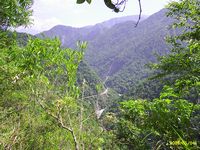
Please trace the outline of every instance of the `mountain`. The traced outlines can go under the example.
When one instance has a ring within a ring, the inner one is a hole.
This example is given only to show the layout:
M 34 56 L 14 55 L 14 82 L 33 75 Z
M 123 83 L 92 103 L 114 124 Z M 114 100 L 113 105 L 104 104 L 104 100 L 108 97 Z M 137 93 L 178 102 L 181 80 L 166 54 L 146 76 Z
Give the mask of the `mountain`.
M 81 97 L 83 96 L 84 100 L 88 102 L 94 106 L 98 99 L 99 106 L 104 107 L 109 107 L 119 99 L 118 93 L 115 91 L 111 89 L 108 90 L 106 95 L 103 95 L 99 94 L 106 90 L 106 86 L 105 88 L 101 80 L 95 72 L 89 66 L 85 61 L 82 61 L 79 66 L 77 74 L 77 83 L 81 89 L 84 93 L 81 94 L 83 94 Z M 97 90 L 97 86 L 103 87 L 97 91 Z M 84 84 L 84 91 L 83 88 L 83 82 Z
M 118 94 L 114 91 L 110 89 L 109 90 L 106 96 L 106 97 L 99 95 L 99 94 L 96 87 L 98 85 L 102 85 L 102 89 L 99 91 L 102 92 L 101 90 L 105 90 L 105 87 L 103 87 L 101 79 L 99 77 L 89 65 L 84 60 L 80 62 L 77 72 L 77 83 L 76 83 L 80 89 L 81 93 L 80 91 L 81 96 L 80 97 L 84 99 L 84 101 L 89 103 L 93 105 L 95 104 L 98 95 L 98 100 L 100 108 L 101 107 L 106 107 L 112 105 L 114 101 L 115 101 L 119 98 Z M 12 36 L 16 36 L 18 44 L 23 47 L 23 46 L 27 45 L 28 40 L 31 38 L 32 39 L 36 38 L 36 37 L 26 33 L 21 33 L 17 32 L 16 34 L 12 32 L 9 32 L 9 35 Z M 84 90 L 83 87 L 83 82 L 84 84 Z M 109 100 L 104 100 L 107 99 Z
M 116 25 L 122 23 L 129 21 L 133 21 L 136 22 L 138 18 L 137 14 L 133 16 L 129 16 L 114 18 L 92 26 L 88 26 L 79 28 L 72 27 L 70 26 L 58 25 L 54 27 L 49 30 L 35 35 L 35 36 L 43 38 L 44 37 L 48 37 L 52 38 L 57 37 L 62 41 L 62 45 L 65 47 L 69 47 L 73 48 L 76 46 L 76 42 L 79 41 L 91 41 L 97 37 L 99 35 L 103 33 L 108 29 L 111 28 Z M 141 21 L 146 19 L 148 17 L 143 15 Z
M 167 10 L 164 9 L 143 20 L 135 29 L 135 25 L 136 17 L 132 21 L 131 17 L 112 19 L 108 21 L 91 26 L 81 28 L 77 28 L 62 26 L 56 26 L 48 31 L 43 32 L 42 34 L 48 37 L 53 37 L 57 36 L 61 39 L 63 46 L 70 47 L 74 48 L 76 41 L 81 40 L 88 41 L 88 49 L 86 52 L 85 59 L 88 63 L 97 73 L 105 83 L 109 87 L 114 88 L 117 92 L 121 93 L 125 93 L 131 89 L 139 83 L 139 81 L 146 78 L 151 71 L 145 67 L 145 64 L 157 60 L 153 53 L 157 53 L 163 55 L 168 52 L 168 47 L 165 43 L 165 37 L 174 33 L 175 32 L 166 28 L 171 24 L 173 20 L 164 16 Z M 41 37 L 41 34 L 37 35 Z
M 123 23 L 128 21 L 132 21 L 136 22 L 138 19 L 138 15 L 134 15 L 132 16 L 128 16 L 115 18 L 108 20 L 98 24 L 96 25 L 102 25 L 107 28 L 110 28 L 117 24 Z M 149 17 L 144 15 L 142 16 L 140 21 L 142 21 L 148 18 Z
M 38 37 L 51 37 L 49 38 L 59 37 L 59 38 L 61 41 L 63 46 L 66 47 L 71 47 L 71 48 L 75 46 L 76 42 L 80 40 L 81 41 L 87 41 L 93 38 L 96 34 L 100 34 L 103 27 L 102 27 L 98 25 L 94 27 L 90 27 L 76 28 L 68 26 L 58 25 L 49 30 L 36 35 Z
M 168 53 L 168 47 L 165 42 L 165 37 L 173 33 L 173 31 L 166 28 L 171 24 L 173 20 L 169 18 L 165 17 L 166 9 L 164 9 L 149 17 L 145 20 L 141 22 L 137 28 L 134 27 L 134 22 L 130 21 L 119 24 L 117 24 L 100 35 L 90 42 L 88 50 L 86 54 L 86 59 L 89 63 L 92 68 L 95 69 L 100 76 L 107 81 L 106 84 L 121 93 L 124 93 L 131 89 L 133 86 L 137 85 L 139 81 L 147 77 L 150 71 L 145 65 L 146 64 L 156 60 L 154 53 L 162 54 L 163 55 Z

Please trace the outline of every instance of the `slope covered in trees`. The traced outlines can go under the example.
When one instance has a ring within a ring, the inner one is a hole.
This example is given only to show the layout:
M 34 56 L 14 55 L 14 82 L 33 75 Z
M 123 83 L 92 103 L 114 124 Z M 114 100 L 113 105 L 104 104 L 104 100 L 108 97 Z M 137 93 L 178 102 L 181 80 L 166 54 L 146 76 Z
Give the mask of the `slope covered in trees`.
M 98 73 L 102 78 L 109 76 L 107 84 L 111 87 L 115 88 L 119 92 L 123 93 L 127 91 L 131 85 L 137 84 L 137 81 L 147 76 L 148 71 L 144 64 L 157 60 L 153 53 L 157 53 L 162 55 L 168 53 L 168 48 L 165 42 L 165 36 L 171 34 L 167 27 L 172 21 L 171 19 L 165 17 L 166 10 L 161 10 L 161 11 L 151 16 L 142 22 L 140 24 L 136 29 L 133 25 L 133 22 L 128 22 L 120 24 L 115 26 L 111 29 L 102 34 L 90 43 L 88 53 L 86 53 L 86 59 L 89 63 Z
M 91 41 L 95 38 L 101 34 L 106 30 L 114 26 L 114 25 L 122 23 L 128 21 L 135 21 L 137 20 L 137 16 L 126 16 L 128 17 L 124 17 L 114 18 L 98 24 L 84 27 L 78 28 L 68 26 L 58 25 L 47 31 L 45 31 L 36 35 L 36 36 L 41 37 L 45 37 L 45 36 L 50 38 L 57 37 L 62 41 L 62 45 L 66 47 L 73 47 L 77 46 L 74 44 L 78 41 Z M 147 16 L 143 16 L 142 19 L 142 20 L 147 18 Z
M 159 12 L 151 16 L 145 20 L 140 23 L 136 29 L 134 26 L 134 21 L 121 21 L 119 24 L 119 21 L 110 28 L 104 27 L 108 24 L 112 24 L 113 20 L 108 21 L 103 23 L 92 26 L 80 28 L 76 28 L 61 26 L 57 26 L 48 31 L 43 32 L 44 36 L 51 37 L 58 36 L 61 40 L 64 46 L 74 47 L 75 41 L 80 40 L 84 40 L 88 41 L 88 48 L 86 52 L 85 59 L 89 64 L 97 73 L 101 78 L 103 80 L 107 80 L 106 85 L 116 90 L 121 93 L 124 93 L 130 90 L 132 85 L 136 85 L 140 79 L 142 79 L 146 77 L 149 71 L 145 65 L 150 62 L 157 60 L 153 53 L 157 53 L 162 55 L 168 53 L 168 48 L 165 42 L 165 36 L 168 35 L 173 34 L 173 31 L 168 29 L 169 24 L 172 22 L 172 19 L 165 17 L 166 10 L 164 9 Z M 122 19 L 127 20 L 124 18 L 120 18 Z
M 159 57 L 159 62 L 152 65 L 152 66 L 156 71 L 154 78 L 165 80 L 169 77 L 172 82 L 165 85 L 159 97 L 150 101 L 142 100 L 131 100 L 121 103 L 121 114 L 117 129 L 117 137 L 120 141 L 119 145 L 123 149 L 129 149 L 133 147 L 137 149 L 152 149 L 156 148 L 163 149 L 199 149 L 200 122 L 199 111 L 200 110 L 199 99 L 200 93 L 199 89 L 200 78 L 199 74 L 200 68 L 200 50 L 199 31 L 200 27 L 199 18 L 200 9 L 199 11 L 200 2 L 197 0 L 183 0 L 178 2 L 174 1 L 168 5 L 169 12 L 167 15 L 172 17 L 177 21 L 173 23 L 173 28 L 183 29 L 182 30 L 179 35 L 168 37 L 168 42 L 171 46 L 169 55 Z M 194 102 L 192 104 L 188 101 Z
M 158 61 L 154 61 L 151 65 L 154 75 L 155 80 L 148 84 L 141 81 L 143 90 L 152 93 L 149 87 L 153 87 L 158 85 L 157 81 L 162 80 L 170 79 L 168 83 L 163 82 L 162 92 L 157 93 L 153 93 L 153 97 L 142 94 L 142 96 L 148 97 L 148 100 L 144 99 L 134 99 L 132 100 L 122 99 L 123 102 L 113 104 L 114 109 L 107 112 L 107 104 L 101 106 L 100 101 L 104 102 L 106 98 L 110 99 L 108 89 L 105 84 L 97 84 L 99 79 L 94 72 L 88 69 L 87 65 L 83 60 L 85 50 L 87 46 L 87 42 L 78 42 L 76 49 L 64 48 L 58 38 L 33 38 L 22 35 L 17 37 L 16 33 L 7 30 L 15 26 L 28 25 L 30 14 L 30 5 L 32 1 L 20 1 L 11 0 L 2 2 L 1 8 L 7 13 L 0 14 L 2 19 L 0 31 L 0 101 L 0 149 L 70 149 L 74 150 L 87 149 L 112 149 L 117 150 L 122 149 L 126 150 L 133 149 L 199 149 L 200 139 L 200 108 L 199 99 L 200 93 L 199 89 L 200 83 L 200 53 L 199 28 L 200 30 L 199 17 L 199 0 L 183 0 L 170 2 L 168 6 L 169 11 L 168 15 L 176 20 L 172 27 L 179 30 L 178 35 L 173 35 L 168 38 L 169 49 L 168 54 L 159 57 Z M 20 43 L 20 39 L 27 39 L 27 42 Z M 128 29 L 123 26 L 113 26 L 119 28 Z M 112 72 L 114 77 L 121 69 L 116 72 Z M 87 90 L 87 81 L 91 89 Z M 92 98 L 96 101 L 88 101 L 88 98 Z M 141 88 L 135 88 L 136 93 Z M 117 36 L 115 37 L 119 40 L 122 38 Z M 155 60 L 155 58 L 149 58 L 148 60 Z M 124 35 L 131 33 L 127 31 Z M 129 57 L 125 54 L 121 56 Z M 89 92 L 94 92 L 94 96 Z M 92 1 L 87 0 L 88 3 Z M 144 57 L 147 58 L 146 53 Z M 93 90 L 95 86 L 96 91 Z

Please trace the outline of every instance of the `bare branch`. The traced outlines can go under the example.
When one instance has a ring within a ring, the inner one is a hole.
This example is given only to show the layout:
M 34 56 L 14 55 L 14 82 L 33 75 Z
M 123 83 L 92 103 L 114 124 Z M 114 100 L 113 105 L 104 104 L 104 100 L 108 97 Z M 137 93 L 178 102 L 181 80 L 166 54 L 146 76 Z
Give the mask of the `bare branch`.
M 78 142 L 74 133 L 73 129 L 64 125 L 64 123 L 63 123 L 61 115 L 59 115 L 57 116 L 47 110 L 47 109 L 41 102 L 37 101 L 38 103 L 45 112 L 52 117 L 57 120 L 57 121 L 61 126 L 62 128 L 67 130 L 67 131 L 71 133 L 72 136 L 74 141 L 75 147 L 76 150 L 79 150 Z M 59 112 L 58 114 L 60 114 Z
M 139 13 L 138 21 L 136 22 L 135 26 L 136 28 L 139 23 L 141 18 L 142 11 L 141 0 L 138 0 L 140 12 Z

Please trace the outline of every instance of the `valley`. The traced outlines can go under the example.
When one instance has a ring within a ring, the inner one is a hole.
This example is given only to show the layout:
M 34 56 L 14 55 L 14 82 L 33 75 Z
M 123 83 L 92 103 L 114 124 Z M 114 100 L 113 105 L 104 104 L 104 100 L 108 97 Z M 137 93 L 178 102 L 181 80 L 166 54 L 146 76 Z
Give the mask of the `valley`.
M 13 149 L 42 150 L 122 150 L 165 150 L 176 149 L 195 150 L 200 149 L 200 24 L 200 0 L 158 1 L 144 1 L 136 0 L 137 4 L 129 3 L 125 0 L 114 1 L 108 0 L 101 1 L 85 0 L 61 0 L 57 1 L 37 0 L 9 0 L 0 2 L 0 115 L 0 149 L 9 150 Z M 142 15 L 139 24 L 137 23 L 141 13 L 150 15 Z M 139 15 L 128 15 L 139 13 Z M 131 13 L 128 12 L 131 7 Z M 118 16 L 117 18 L 110 16 Z
M 118 93 L 123 94 L 129 92 L 130 89 L 138 84 L 140 80 L 146 79 L 149 75 L 151 71 L 146 65 L 146 64 L 157 61 L 156 55 L 166 55 L 169 51 L 169 47 L 166 45 L 165 40 L 166 36 L 173 34 L 176 31 L 168 30 L 169 26 L 173 21 L 165 16 L 166 10 L 164 9 L 148 17 L 144 16 L 137 28 L 134 27 L 135 21 L 137 20 L 137 16 L 130 17 L 124 17 L 116 19 L 112 19 L 96 25 L 79 28 L 68 27 L 59 25 L 54 27 L 48 31 L 45 31 L 35 36 L 43 37 L 51 37 L 49 38 L 57 37 L 61 40 L 63 47 L 68 47 L 75 48 L 76 41 L 88 41 L 88 47 L 85 53 L 85 60 L 89 65 L 97 74 L 101 79 L 107 87 L 115 89 Z

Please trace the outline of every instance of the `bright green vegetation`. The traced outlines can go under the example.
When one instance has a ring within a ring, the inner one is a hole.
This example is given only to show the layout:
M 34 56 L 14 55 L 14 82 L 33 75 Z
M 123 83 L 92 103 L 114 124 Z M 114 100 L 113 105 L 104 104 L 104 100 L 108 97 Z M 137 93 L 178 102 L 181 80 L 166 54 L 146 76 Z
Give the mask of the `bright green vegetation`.
M 200 119 L 199 115 L 200 105 L 196 105 L 185 100 L 181 99 L 174 93 L 173 89 L 166 86 L 163 91 L 160 95 L 160 97 L 155 99 L 151 101 L 145 100 L 132 100 L 125 102 L 121 102 L 121 111 L 117 125 L 117 129 L 116 134 L 119 141 L 119 146 L 123 149 L 130 149 L 132 146 L 136 149 L 166 149 L 198 149 L 199 141 Z
M 147 149 L 199 149 L 200 141 L 200 90 L 200 26 L 199 21 L 200 19 L 199 0 L 182 0 L 178 2 L 171 2 L 168 6 L 168 16 L 173 17 L 175 22 L 172 26 L 178 34 L 170 36 L 167 40 L 171 51 L 166 55 L 160 56 L 157 62 L 150 64 L 152 71 L 141 69 L 137 71 L 140 76 L 144 73 L 144 77 L 138 78 L 138 85 L 131 87 L 136 81 L 131 82 L 128 86 L 129 91 L 126 96 L 119 97 L 116 92 L 105 85 L 94 71 L 90 69 L 84 59 L 84 54 L 87 47 L 87 42 L 78 42 L 76 49 L 64 48 L 59 39 L 55 38 L 46 38 L 42 39 L 9 31 L 8 29 L 14 27 L 22 25 L 26 26 L 30 21 L 31 9 L 30 11 L 31 1 L 12 0 L 1 2 L 1 11 L 6 13 L 0 13 L 1 22 L 0 27 L 0 114 L 0 149 L 73 149 L 77 150 L 84 149 L 134 149 L 138 150 Z M 143 63 L 138 60 L 135 54 L 132 58 L 129 52 L 124 49 L 118 62 L 114 62 L 118 66 L 130 63 L 132 67 L 137 64 L 136 68 L 142 68 Z M 108 79 L 110 84 L 116 83 L 122 78 L 122 73 L 126 74 L 125 79 L 128 79 L 128 67 L 118 72 L 112 80 Z M 118 25 L 109 31 L 107 35 L 114 35 L 119 43 L 123 34 L 128 35 L 128 33 L 117 33 L 113 29 L 125 27 Z M 142 47 L 143 51 L 135 53 L 142 58 L 147 58 L 150 54 L 146 52 L 152 47 L 146 47 L 142 44 L 135 47 Z M 136 62 L 125 62 L 122 56 L 130 56 L 129 60 L 136 59 Z M 130 43 L 128 41 L 120 45 L 120 48 L 129 48 L 125 43 Z M 99 50 L 95 59 L 103 58 Z M 112 54 L 117 46 L 111 43 Z M 161 26 L 157 26 L 154 31 L 162 30 Z M 148 77 L 154 78 L 152 80 L 140 80 Z M 108 73 L 110 75 L 116 71 L 115 69 Z M 152 42 L 153 37 L 149 37 L 149 42 Z M 121 88 L 123 81 L 116 89 Z M 90 51 L 87 56 L 91 55 L 91 44 Z M 135 100 L 127 100 L 131 97 Z M 86 1 L 77 1 L 81 3 Z M 166 22 L 165 19 L 160 22 Z M 160 48 L 166 48 L 161 45 Z M 148 23 L 144 22 L 143 26 Z M 133 33 L 137 33 L 137 29 Z M 98 38 L 94 40 L 98 42 Z M 148 41 L 147 37 L 144 41 Z M 133 41 L 138 38 L 133 38 Z M 162 34 L 166 33 L 164 30 Z M 144 60 L 145 63 L 149 61 Z M 128 80 L 132 81 L 130 77 Z
M 163 78 L 164 80 L 168 79 L 168 86 L 164 86 L 163 92 L 161 92 L 159 97 L 149 101 L 145 100 L 132 100 L 121 103 L 121 115 L 120 113 L 117 129 L 117 139 L 119 139 L 119 144 L 122 149 L 130 149 L 132 146 L 135 149 L 199 149 L 200 139 L 199 140 L 200 130 L 200 107 L 199 103 L 200 89 L 200 40 L 199 42 L 200 36 L 199 32 L 200 30 L 199 17 L 200 12 L 199 8 L 200 4 L 199 0 L 184 0 L 179 2 L 171 2 L 168 6 L 169 11 L 167 15 L 175 18 L 176 20 L 172 27 L 177 28 L 181 28 L 181 32 L 179 35 L 170 37 L 168 39 L 169 44 L 171 44 L 171 53 L 167 55 L 159 57 L 159 63 L 151 65 L 156 69 L 157 73 L 153 78 Z M 182 98 L 188 99 L 186 101 Z M 192 103 L 188 101 L 194 101 Z
M 0 22 L 0 28 L 5 30 L 9 27 L 11 27 L 26 26 L 30 24 L 30 17 L 32 13 L 31 7 L 33 2 L 32 0 L 20 0 L 22 1 L 16 0 L 18 1 L 11 0 L 7 0 L 5 1 L 1 0 L 0 3 L 0 17 L 1 15 Z
M 177 28 L 181 29 L 181 33 L 175 36 L 167 38 L 167 42 L 171 45 L 171 53 L 166 56 L 159 57 L 159 64 L 154 64 L 151 66 L 160 72 L 154 77 L 159 78 L 167 77 L 171 79 L 171 84 L 173 87 L 182 97 L 187 96 L 195 101 L 197 104 L 199 100 L 200 86 L 200 31 L 200 14 L 199 16 L 200 10 L 199 11 L 200 2 L 196 0 L 187 1 L 187 0 L 180 3 L 173 2 L 168 5 L 169 9 L 168 16 L 171 16 L 177 20 L 172 26 L 173 28 Z

